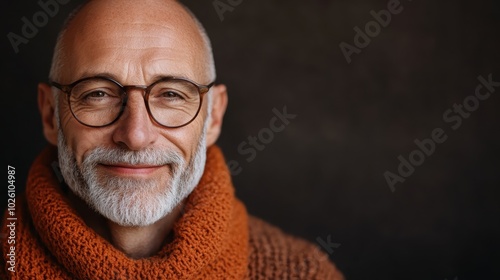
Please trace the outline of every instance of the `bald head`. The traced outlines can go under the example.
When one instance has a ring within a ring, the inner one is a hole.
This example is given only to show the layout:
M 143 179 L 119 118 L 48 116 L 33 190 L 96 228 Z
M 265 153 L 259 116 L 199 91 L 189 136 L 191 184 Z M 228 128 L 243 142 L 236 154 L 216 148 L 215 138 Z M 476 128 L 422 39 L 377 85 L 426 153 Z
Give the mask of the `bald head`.
M 123 0 L 100 0 L 87 2 L 72 13 L 58 36 L 50 73 L 50 79 L 65 83 L 71 82 L 75 79 L 94 74 L 110 74 L 116 78 L 133 79 L 127 83 L 140 83 L 141 78 L 146 84 L 151 76 L 160 75 L 183 76 L 200 83 L 208 83 L 215 80 L 216 74 L 210 41 L 202 25 L 187 7 L 174 0 L 145 0 L 141 1 Z M 114 65 L 119 69 L 109 69 Z

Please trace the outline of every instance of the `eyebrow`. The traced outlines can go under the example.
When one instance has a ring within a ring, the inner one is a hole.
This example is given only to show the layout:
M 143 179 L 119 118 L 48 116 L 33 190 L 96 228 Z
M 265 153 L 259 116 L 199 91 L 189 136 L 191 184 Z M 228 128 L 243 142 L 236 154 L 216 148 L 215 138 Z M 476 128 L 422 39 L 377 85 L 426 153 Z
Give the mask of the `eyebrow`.
M 82 76 L 83 77 L 78 78 L 77 80 L 90 77 L 97 77 L 95 76 L 110 78 L 118 82 L 123 85 L 125 85 L 117 76 L 111 73 L 107 72 L 91 73 L 93 72 L 84 72 Z M 175 74 L 164 75 L 166 74 L 158 74 L 153 76 L 150 83 L 154 83 L 154 82 L 164 78 L 176 78 L 185 79 L 190 81 L 194 81 L 193 79 L 182 74 L 177 74 L 173 73 Z
M 184 79 L 195 82 L 196 84 L 195 80 L 182 74 L 173 74 L 167 75 L 159 74 L 152 77 L 152 82 L 157 81 L 163 78 L 167 78 L 170 77 Z

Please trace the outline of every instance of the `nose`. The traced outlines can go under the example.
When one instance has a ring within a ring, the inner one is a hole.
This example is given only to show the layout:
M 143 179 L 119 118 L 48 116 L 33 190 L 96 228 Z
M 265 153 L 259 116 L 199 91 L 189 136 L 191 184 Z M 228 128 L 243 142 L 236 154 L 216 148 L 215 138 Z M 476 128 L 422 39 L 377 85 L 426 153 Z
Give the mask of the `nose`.
M 118 121 L 117 121 L 115 130 L 113 132 L 113 142 L 130 150 L 140 150 L 146 148 L 154 143 L 158 137 L 158 132 L 148 113 L 143 96 L 144 91 L 141 89 L 128 90 L 128 101 L 123 113 Z

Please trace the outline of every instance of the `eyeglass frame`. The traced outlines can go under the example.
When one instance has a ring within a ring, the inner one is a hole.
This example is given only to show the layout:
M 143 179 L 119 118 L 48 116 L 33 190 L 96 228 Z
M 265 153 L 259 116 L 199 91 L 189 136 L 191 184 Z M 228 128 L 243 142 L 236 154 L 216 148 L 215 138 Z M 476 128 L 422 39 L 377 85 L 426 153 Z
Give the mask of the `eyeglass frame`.
M 121 117 L 126 107 L 129 95 L 127 90 L 134 89 L 139 89 L 143 90 L 143 97 L 149 117 L 156 123 L 161 126 L 167 128 L 179 128 L 187 125 L 194 121 L 200 112 L 203 102 L 204 95 L 207 94 L 215 83 L 215 80 L 207 85 L 200 84 L 186 78 L 171 76 L 164 76 L 149 85 L 124 85 L 112 78 L 101 75 L 96 76 L 91 76 L 82 78 L 69 84 L 64 85 L 54 81 L 49 80 L 50 85 L 58 89 L 67 95 L 67 100 L 70 111 L 75 119 L 80 123 L 88 127 L 96 128 L 100 128 L 112 125 Z M 77 117 L 73 111 L 70 99 L 72 89 L 79 83 L 90 79 L 102 79 L 107 80 L 117 85 L 121 89 L 124 94 L 120 111 L 115 119 L 109 123 L 104 125 L 90 125 L 83 122 Z M 168 126 L 161 123 L 155 118 L 150 109 L 149 104 L 149 99 L 150 91 L 156 84 L 170 80 L 178 80 L 187 82 L 193 84 L 198 89 L 198 93 L 200 96 L 200 102 L 197 110 L 193 117 L 186 123 L 178 126 Z

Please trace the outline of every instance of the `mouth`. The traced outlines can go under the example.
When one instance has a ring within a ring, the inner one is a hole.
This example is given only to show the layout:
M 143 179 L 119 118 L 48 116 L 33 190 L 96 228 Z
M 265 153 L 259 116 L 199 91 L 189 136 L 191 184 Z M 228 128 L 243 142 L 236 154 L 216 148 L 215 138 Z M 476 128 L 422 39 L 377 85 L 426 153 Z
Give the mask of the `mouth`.
M 104 164 L 102 163 L 98 165 L 103 168 L 107 171 L 117 176 L 147 176 L 152 174 L 165 167 L 164 165 L 141 165 L 119 164 Z

